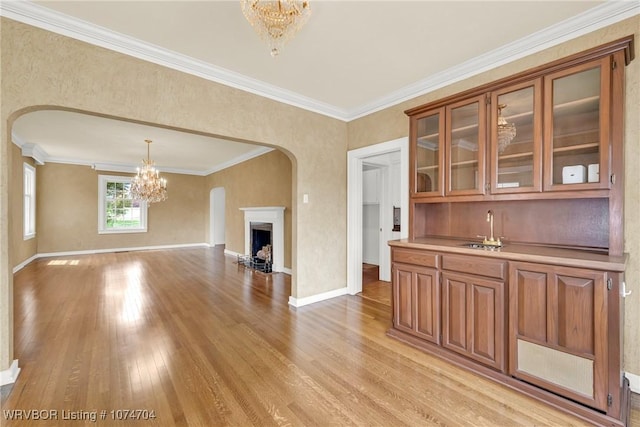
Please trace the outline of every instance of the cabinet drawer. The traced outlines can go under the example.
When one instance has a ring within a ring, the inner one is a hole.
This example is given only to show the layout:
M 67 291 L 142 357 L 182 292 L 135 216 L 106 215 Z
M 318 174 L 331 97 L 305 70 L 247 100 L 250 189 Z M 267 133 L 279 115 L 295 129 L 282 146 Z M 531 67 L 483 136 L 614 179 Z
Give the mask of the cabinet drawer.
M 442 269 L 466 273 L 500 279 L 505 279 L 507 274 L 507 263 L 504 261 L 491 260 L 479 257 L 451 255 L 443 255 L 442 264 Z
M 418 265 L 427 267 L 438 268 L 438 254 L 424 251 L 407 249 L 393 249 L 392 254 L 392 261 L 402 263 Z

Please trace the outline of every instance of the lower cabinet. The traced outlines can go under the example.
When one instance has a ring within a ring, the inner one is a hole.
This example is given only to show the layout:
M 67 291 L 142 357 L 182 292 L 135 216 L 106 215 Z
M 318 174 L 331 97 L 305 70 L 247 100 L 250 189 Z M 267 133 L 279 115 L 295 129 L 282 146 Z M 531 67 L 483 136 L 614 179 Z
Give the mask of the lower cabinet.
M 607 311 L 607 273 L 601 271 L 518 262 L 511 262 L 510 267 L 510 318 L 509 333 L 510 375 L 601 410 L 606 410 L 608 406 L 607 333 L 608 324 Z
M 504 350 L 505 346 L 505 318 L 504 283 L 466 274 L 442 272 L 443 286 L 442 299 L 443 339 L 442 346 L 446 348 L 466 356 L 486 365 L 504 372 L 505 368 Z
M 434 269 L 398 263 L 393 263 L 392 268 L 393 298 L 394 306 L 394 328 L 409 333 L 427 341 L 440 344 L 440 285 L 438 279 L 438 272 Z
M 445 252 L 439 253 L 414 249 L 392 247 L 393 336 L 423 340 L 419 347 L 445 358 L 454 353 L 467 359 L 464 365 L 544 400 L 551 402 L 599 425 L 623 425 L 627 413 L 629 398 L 628 381 L 621 370 L 622 326 L 621 307 L 623 300 L 620 291 L 624 277 L 623 270 L 602 271 L 583 267 L 572 267 L 535 262 Z

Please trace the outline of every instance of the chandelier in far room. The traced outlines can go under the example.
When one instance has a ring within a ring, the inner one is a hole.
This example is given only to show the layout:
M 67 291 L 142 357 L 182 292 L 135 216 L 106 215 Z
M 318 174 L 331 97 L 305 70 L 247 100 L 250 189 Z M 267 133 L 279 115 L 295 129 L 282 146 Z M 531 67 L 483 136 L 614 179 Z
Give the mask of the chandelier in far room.
M 145 201 L 150 204 L 163 201 L 167 199 L 167 180 L 159 177 L 159 171 L 154 167 L 154 163 L 150 158 L 150 145 L 152 141 L 147 139 L 147 160 L 143 160 L 143 166 L 137 168 L 137 174 L 132 180 L 130 190 L 131 195 L 133 199 Z
M 248 21 L 261 38 L 267 41 L 271 50 L 271 56 L 276 57 L 285 43 L 293 37 L 306 22 L 311 13 L 310 6 L 308 1 L 287 0 L 241 0 L 242 11 Z

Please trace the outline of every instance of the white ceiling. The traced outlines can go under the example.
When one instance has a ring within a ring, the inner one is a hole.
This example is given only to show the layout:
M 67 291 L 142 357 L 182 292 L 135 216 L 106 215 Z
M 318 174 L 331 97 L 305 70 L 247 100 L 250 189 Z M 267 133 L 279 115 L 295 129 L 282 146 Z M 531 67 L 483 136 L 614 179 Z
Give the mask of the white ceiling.
M 348 121 L 588 32 L 639 13 L 640 2 L 566 1 L 311 1 L 312 17 L 276 59 L 271 57 L 267 46 L 255 33 L 244 17 L 238 0 L 225 1 L 75 1 L 1 2 L 2 15 L 167 66 L 343 120 Z M 97 117 L 87 117 L 90 126 L 75 116 L 69 119 L 83 136 L 82 141 L 62 125 L 65 134 L 50 133 L 51 120 L 60 120 L 60 115 L 25 116 L 16 135 L 25 142 L 40 144 L 51 158 L 69 158 L 95 152 L 103 162 L 124 163 L 131 155 L 132 144 L 144 148 L 143 140 L 154 135 L 141 136 L 150 129 L 134 131 L 131 123 L 117 125 L 112 122 L 96 126 Z M 222 146 L 202 157 L 203 145 L 193 147 L 191 159 L 169 153 L 175 149 L 184 151 L 185 144 L 202 144 L 205 137 L 192 135 L 179 144 L 166 144 L 167 154 L 178 162 L 164 165 L 176 169 L 213 170 Z M 95 126 L 102 134 L 94 138 L 85 133 Z M 152 148 L 152 158 L 157 157 L 155 144 Z M 163 149 L 159 141 L 157 151 L 159 157 Z M 85 153 L 76 152 L 81 146 Z

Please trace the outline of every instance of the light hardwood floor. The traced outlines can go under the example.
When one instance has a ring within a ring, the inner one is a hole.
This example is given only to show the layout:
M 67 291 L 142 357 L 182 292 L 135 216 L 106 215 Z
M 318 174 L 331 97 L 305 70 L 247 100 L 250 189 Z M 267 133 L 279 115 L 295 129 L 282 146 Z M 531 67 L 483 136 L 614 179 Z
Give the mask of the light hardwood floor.
M 583 425 L 578 420 L 492 382 L 469 373 L 385 336 L 390 323 L 390 307 L 355 296 L 341 297 L 297 309 L 289 307 L 290 278 L 283 274 L 264 275 L 236 266 L 234 257 L 225 257 L 220 249 L 187 249 L 181 250 L 120 253 L 36 260 L 14 276 L 15 355 L 23 370 L 3 404 L 2 426 L 99 425 L 143 426 L 347 425 L 534 426 Z M 58 410 L 58 421 L 6 421 L 9 410 Z M 114 421 L 113 417 L 132 410 L 154 411 L 155 420 Z M 63 416 L 80 415 L 97 411 L 97 422 L 62 420 Z

